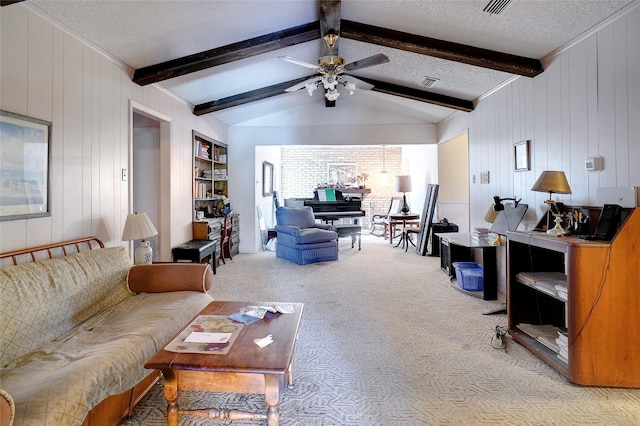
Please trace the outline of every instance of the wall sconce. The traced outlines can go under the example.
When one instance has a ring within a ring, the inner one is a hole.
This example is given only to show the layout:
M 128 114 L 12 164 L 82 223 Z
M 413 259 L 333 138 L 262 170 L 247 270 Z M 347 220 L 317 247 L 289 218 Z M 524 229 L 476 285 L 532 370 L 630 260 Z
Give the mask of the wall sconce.
M 136 264 L 151 264 L 152 262 L 153 251 L 147 238 L 157 235 L 158 233 L 152 222 L 151 222 L 146 213 L 132 213 L 127 216 L 121 240 L 126 241 L 141 240 L 141 244 L 135 249 L 134 256 L 134 260 Z
M 559 235 L 563 235 L 567 233 L 562 227 L 562 214 L 559 210 L 556 204 L 552 199 L 552 193 L 568 194 L 572 193 L 565 175 L 563 171 L 543 171 L 531 189 L 533 191 L 549 193 L 549 199 L 544 202 L 548 204 L 550 213 L 547 212 L 548 215 L 552 213 L 555 217 L 555 227 L 550 229 L 550 223 L 548 220 L 547 231 L 548 234 Z

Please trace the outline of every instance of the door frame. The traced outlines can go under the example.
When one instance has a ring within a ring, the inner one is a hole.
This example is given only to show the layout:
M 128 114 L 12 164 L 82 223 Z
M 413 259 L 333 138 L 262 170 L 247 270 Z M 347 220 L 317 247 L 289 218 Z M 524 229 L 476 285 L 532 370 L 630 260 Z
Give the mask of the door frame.
M 129 171 L 133 170 L 133 117 L 134 113 L 147 117 L 160 123 L 160 151 L 158 168 L 160 177 L 159 190 L 157 197 L 159 204 L 158 212 L 159 218 L 159 223 L 155 224 L 158 231 L 158 237 L 157 244 L 158 252 L 155 258 L 161 261 L 169 261 L 171 257 L 171 225 L 172 221 L 171 212 L 171 187 L 170 146 L 171 124 L 172 118 L 136 102 L 130 99 L 129 104 L 129 129 L 128 162 Z M 132 213 L 133 205 L 133 184 L 132 173 L 129 173 L 128 198 L 128 203 L 127 214 Z M 133 253 L 133 243 L 132 241 L 130 247 L 130 252 Z M 166 187 L 166 191 L 161 189 Z

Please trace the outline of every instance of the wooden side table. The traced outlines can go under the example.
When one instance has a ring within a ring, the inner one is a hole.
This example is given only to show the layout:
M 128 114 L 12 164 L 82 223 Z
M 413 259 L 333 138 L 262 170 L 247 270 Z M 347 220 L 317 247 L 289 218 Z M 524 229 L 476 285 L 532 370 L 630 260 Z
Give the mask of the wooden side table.
M 215 255 L 217 243 L 217 240 L 192 240 L 179 245 L 173 248 L 172 251 L 173 261 L 176 262 L 180 260 L 188 260 L 193 262 L 208 263 L 212 264 L 213 273 L 216 274 L 216 266 Z

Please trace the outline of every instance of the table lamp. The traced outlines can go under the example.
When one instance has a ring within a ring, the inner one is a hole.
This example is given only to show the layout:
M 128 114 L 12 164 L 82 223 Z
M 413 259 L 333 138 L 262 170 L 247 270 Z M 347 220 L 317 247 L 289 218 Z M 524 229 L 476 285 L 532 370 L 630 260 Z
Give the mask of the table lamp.
M 400 176 L 396 176 L 396 192 L 403 192 L 403 205 L 401 209 L 401 214 L 409 214 L 410 208 L 406 200 L 406 193 L 412 191 L 411 184 L 411 176 L 407 175 L 402 175 Z
M 571 190 L 565 175 L 563 171 L 543 171 L 531 189 L 533 191 L 549 193 L 549 199 L 544 202 L 548 204 L 550 212 L 555 216 L 555 227 L 547 230 L 547 234 L 559 235 L 563 235 L 567 233 L 562 227 L 562 214 L 555 203 L 552 199 L 552 193 L 567 194 L 571 194 Z M 549 224 L 546 228 L 550 228 Z
M 513 198 L 502 198 L 497 195 L 493 197 L 494 201 L 486 213 L 484 217 L 485 221 L 493 224 L 496 220 L 500 212 L 505 210 L 505 205 L 501 202 L 509 200 L 514 201 L 512 208 L 516 208 L 519 204 L 522 199 L 518 199 L 514 196 Z M 501 234 L 498 233 L 496 239 L 491 243 L 494 245 L 504 245 L 504 240 Z
M 157 235 L 158 233 L 156 229 L 148 217 L 146 213 L 136 213 L 128 214 L 125 224 L 121 240 L 126 241 L 141 240 L 141 244 L 135 249 L 134 256 L 134 260 L 136 264 L 151 264 L 152 262 L 153 251 L 147 238 Z

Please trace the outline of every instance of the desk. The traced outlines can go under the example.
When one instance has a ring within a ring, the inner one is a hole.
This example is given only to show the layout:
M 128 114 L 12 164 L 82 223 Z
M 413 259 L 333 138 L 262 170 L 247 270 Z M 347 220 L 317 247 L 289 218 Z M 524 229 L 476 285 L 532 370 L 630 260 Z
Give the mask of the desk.
M 389 241 L 391 245 L 393 242 L 394 234 L 394 230 L 395 224 L 402 224 L 402 229 L 401 238 L 396 247 L 400 246 L 402 243 L 404 249 L 404 242 L 405 244 L 406 234 L 404 231 L 408 223 L 414 223 L 419 224 L 420 214 L 408 213 L 406 214 L 391 214 L 387 216 L 391 219 L 389 222 Z
M 180 260 L 188 260 L 194 262 L 209 263 L 212 265 L 213 273 L 216 274 L 216 264 L 215 253 L 217 244 L 217 240 L 192 240 L 179 245 L 173 248 L 172 251 L 173 261 L 176 262 Z
M 455 288 L 465 293 L 479 297 L 481 292 L 483 300 L 497 300 L 497 262 L 496 249 L 500 246 L 492 245 L 490 240 L 478 242 L 473 240 L 470 234 L 466 233 L 436 233 L 440 240 L 441 250 L 441 268 L 453 278 L 455 274 L 453 266 L 453 262 L 466 262 L 473 261 L 483 266 L 483 273 L 484 289 L 482 292 L 476 291 L 471 292 L 463 289 L 458 286 Z
M 243 326 L 227 354 L 176 353 L 161 349 L 145 364 L 145 368 L 162 370 L 164 378 L 164 395 L 168 402 L 167 409 L 167 425 L 178 426 L 178 414 L 186 414 L 205 418 L 236 420 L 265 419 L 268 426 L 278 426 L 280 414 L 279 404 L 286 385 L 293 387 L 293 374 L 292 367 L 295 345 L 304 304 L 296 303 L 287 303 L 295 308 L 295 313 L 279 314 L 266 313 L 265 319 Z M 222 410 L 214 409 L 186 410 L 180 409 L 178 401 L 181 390 L 221 392 L 251 393 L 264 394 L 268 408 L 266 413 L 253 413 L 237 410 Z M 228 315 L 238 311 L 241 307 L 258 305 L 273 306 L 275 303 L 255 302 L 235 302 L 213 301 L 197 315 Z M 262 338 L 268 335 L 273 335 L 273 343 L 263 348 L 258 347 L 253 340 L 257 338 Z

